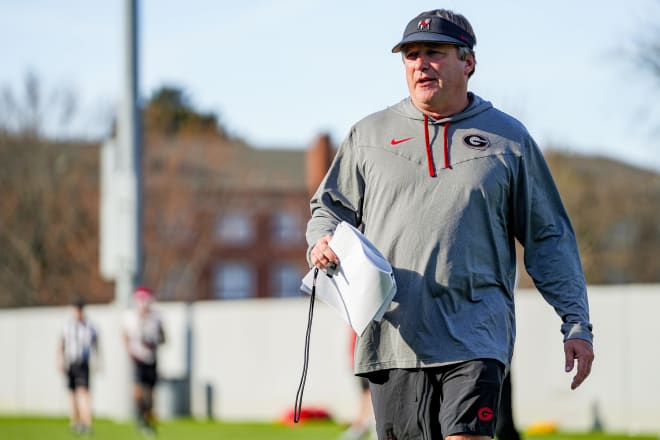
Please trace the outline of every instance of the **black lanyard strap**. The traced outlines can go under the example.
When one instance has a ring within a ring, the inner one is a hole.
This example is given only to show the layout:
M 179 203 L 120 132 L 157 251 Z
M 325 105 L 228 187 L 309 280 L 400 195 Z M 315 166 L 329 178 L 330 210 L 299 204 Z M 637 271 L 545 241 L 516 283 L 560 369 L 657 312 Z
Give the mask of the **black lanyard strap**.
M 316 289 L 316 282 L 319 270 L 318 268 L 314 268 L 314 272 L 311 295 L 310 296 L 310 301 L 307 326 L 305 339 L 303 371 L 297 392 L 294 407 L 294 423 L 298 423 L 301 416 L 303 392 L 304 390 L 307 374 L 309 363 L 309 358 L 310 340 L 314 308 Z

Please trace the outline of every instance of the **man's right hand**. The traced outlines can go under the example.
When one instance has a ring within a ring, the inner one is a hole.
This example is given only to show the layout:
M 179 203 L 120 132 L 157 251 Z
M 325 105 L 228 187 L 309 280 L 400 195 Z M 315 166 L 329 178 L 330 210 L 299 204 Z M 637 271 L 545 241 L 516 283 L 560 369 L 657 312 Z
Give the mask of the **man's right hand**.
M 312 265 L 320 269 L 325 269 L 331 262 L 339 265 L 339 259 L 329 246 L 329 242 L 332 238 L 333 234 L 329 234 L 322 237 L 315 244 L 310 253 L 310 258 Z
M 570 339 L 564 342 L 565 360 L 565 371 L 568 372 L 572 371 L 576 360 L 578 364 L 577 373 L 573 379 L 571 385 L 571 389 L 574 390 L 589 376 L 594 358 L 593 346 L 590 342 L 580 339 Z

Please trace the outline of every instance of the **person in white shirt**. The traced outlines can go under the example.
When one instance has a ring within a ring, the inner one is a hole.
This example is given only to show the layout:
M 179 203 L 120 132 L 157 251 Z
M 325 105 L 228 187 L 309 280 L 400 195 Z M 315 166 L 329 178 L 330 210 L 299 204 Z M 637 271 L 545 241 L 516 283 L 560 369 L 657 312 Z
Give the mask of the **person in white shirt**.
M 92 424 L 92 410 L 90 394 L 90 360 L 93 353 L 98 355 L 99 351 L 98 333 L 93 324 L 86 319 L 83 309 L 85 305 L 83 299 L 77 299 L 73 305 L 73 315 L 64 326 L 60 342 L 60 348 L 58 352 L 58 362 L 60 370 L 65 376 L 67 380 L 67 385 L 70 392 L 70 424 L 73 431 L 80 434 L 87 434 L 91 432 Z
M 133 294 L 136 306 L 126 317 L 123 334 L 125 345 L 134 366 L 134 396 L 137 424 L 143 431 L 154 432 L 153 401 L 153 391 L 158 379 L 157 370 L 157 355 L 158 347 L 165 342 L 165 335 L 160 315 L 151 307 L 154 300 L 154 292 L 147 287 L 139 286 Z

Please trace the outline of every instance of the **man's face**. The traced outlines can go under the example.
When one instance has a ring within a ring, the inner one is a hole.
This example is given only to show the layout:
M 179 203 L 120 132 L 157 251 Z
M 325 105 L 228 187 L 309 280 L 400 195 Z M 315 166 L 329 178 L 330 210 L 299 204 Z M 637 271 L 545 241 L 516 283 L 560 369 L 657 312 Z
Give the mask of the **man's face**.
M 412 43 L 405 46 L 402 51 L 406 74 L 406 78 L 410 95 L 416 106 L 422 110 L 434 112 L 452 105 L 457 100 L 464 100 L 467 93 L 467 87 L 468 75 L 474 67 L 474 57 L 468 56 L 466 60 L 459 60 L 457 46 L 449 44 L 427 43 Z
M 136 303 L 138 314 L 142 315 L 146 315 L 149 311 L 151 303 L 151 298 L 147 297 L 139 297 L 136 299 Z
M 84 316 L 83 312 L 83 308 L 76 305 L 77 306 L 73 306 L 73 314 L 75 319 L 79 321 L 82 321 Z

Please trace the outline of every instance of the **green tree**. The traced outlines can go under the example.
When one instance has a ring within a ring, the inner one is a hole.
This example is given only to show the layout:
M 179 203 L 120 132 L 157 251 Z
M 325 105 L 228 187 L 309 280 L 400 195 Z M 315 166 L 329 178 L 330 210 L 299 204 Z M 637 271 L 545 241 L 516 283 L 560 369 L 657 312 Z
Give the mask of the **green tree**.
M 144 120 L 147 134 L 162 134 L 168 136 L 173 136 L 183 134 L 223 134 L 223 130 L 219 127 L 217 114 L 210 112 L 206 113 L 196 110 L 191 103 L 189 98 L 180 88 L 169 86 L 163 86 L 154 92 L 144 109 Z

